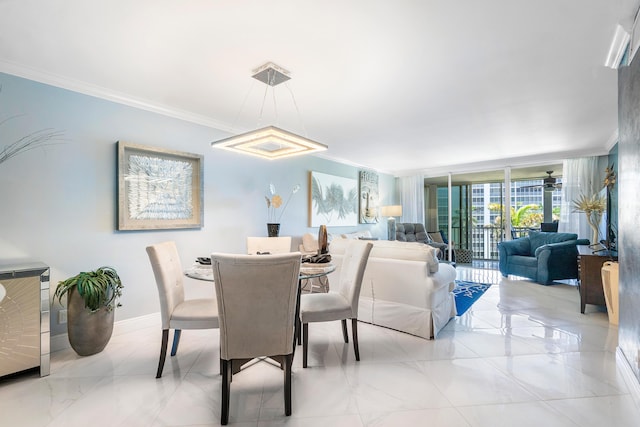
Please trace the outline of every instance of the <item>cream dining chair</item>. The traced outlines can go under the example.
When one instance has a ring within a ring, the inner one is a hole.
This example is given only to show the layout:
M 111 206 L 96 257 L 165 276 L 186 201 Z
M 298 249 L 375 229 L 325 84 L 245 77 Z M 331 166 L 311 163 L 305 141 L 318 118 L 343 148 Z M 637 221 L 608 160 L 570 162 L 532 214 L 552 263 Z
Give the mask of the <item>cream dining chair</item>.
M 301 256 L 299 251 L 285 254 L 263 255 L 243 255 L 212 253 L 211 259 L 220 319 L 220 351 L 222 382 L 221 424 L 228 424 L 229 415 L 230 385 L 234 374 L 240 371 L 241 365 L 257 357 L 267 356 L 279 362 L 284 372 L 284 390 L 285 414 L 290 416 L 292 411 L 291 384 L 291 369 L 295 344 L 295 331 L 298 284 Z
M 170 241 L 148 246 L 146 249 L 154 274 L 159 294 L 162 326 L 162 337 L 160 355 L 157 371 L 156 378 L 161 378 L 165 361 L 170 329 L 174 329 L 174 335 L 171 356 L 176 356 L 182 329 L 209 329 L 218 328 L 218 307 L 215 299 L 202 298 L 185 300 L 183 281 L 184 274 L 175 242 Z
M 300 321 L 302 325 L 303 357 L 303 367 L 307 368 L 308 350 L 308 323 L 319 322 L 341 320 L 344 340 L 348 344 L 347 319 L 352 319 L 352 337 L 356 361 L 360 361 L 357 328 L 358 303 L 364 272 L 373 244 L 358 240 L 350 242 L 344 254 L 337 285 L 327 293 L 314 293 L 301 295 L 300 306 Z
M 271 254 L 279 254 L 292 252 L 291 245 L 292 240 L 291 236 L 283 236 L 281 237 L 247 237 L 247 254 L 251 255 L 268 253 Z

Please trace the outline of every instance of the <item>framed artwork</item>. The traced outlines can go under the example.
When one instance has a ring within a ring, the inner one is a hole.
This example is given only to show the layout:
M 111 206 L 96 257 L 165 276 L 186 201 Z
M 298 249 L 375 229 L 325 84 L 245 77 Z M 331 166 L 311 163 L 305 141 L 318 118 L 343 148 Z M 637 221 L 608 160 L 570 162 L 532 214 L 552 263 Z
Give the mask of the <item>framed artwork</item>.
M 199 155 L 118 141 L 118 230 L 174 229 L 187 228 L 200 228 L 203 224 L 203 156 Z
M 357 180 L 311 171 L 309 175 L 310 179 L 309 204 L 310 219 L 309 224 L 312 227 L 318 227 L 323 224 L 327 226 L 352 226 L 357 225 L 358 217 L 358 198 Z
M 379 205 L 378 174 L 370 171 L 360 171 L 359 175 L 360 195 L 359 223 L 363 224 L 379 223 Z

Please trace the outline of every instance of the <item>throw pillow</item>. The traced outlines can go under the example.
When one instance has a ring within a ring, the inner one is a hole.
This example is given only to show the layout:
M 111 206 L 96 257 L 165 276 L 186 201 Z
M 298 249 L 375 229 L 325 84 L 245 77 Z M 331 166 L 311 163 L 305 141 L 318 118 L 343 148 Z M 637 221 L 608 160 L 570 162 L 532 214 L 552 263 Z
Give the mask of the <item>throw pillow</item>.
M 442 235 L 440 231 L 437 231 L 433 232 L 429 232 L 427 233 L 431 240 L 431 241 L 444 244 L 445 243 L 443 239 Z

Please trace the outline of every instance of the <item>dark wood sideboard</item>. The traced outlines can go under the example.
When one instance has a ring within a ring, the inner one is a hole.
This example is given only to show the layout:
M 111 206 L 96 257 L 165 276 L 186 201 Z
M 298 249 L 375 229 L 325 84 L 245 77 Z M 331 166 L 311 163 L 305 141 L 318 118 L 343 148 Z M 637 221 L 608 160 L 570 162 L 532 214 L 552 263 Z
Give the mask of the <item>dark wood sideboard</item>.
M 604 262 L 609 261 L 618 261 L 617 252 L 611 252 L 606 250 L 595 252 L 589 247 L 585 245 L 578 245 L 579 290 L 580 294 L 581 313 L 584 314 L 586 304 L 600 305 L 605 306 L 606 304 L 601 275 L 601 269 Z

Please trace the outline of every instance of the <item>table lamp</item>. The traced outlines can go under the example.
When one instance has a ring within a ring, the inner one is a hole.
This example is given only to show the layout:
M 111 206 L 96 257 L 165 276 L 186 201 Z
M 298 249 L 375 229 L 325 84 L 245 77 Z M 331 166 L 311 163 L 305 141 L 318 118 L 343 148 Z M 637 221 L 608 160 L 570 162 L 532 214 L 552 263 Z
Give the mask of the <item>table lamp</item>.
M 396 240 L 396 221 L 395 217 L 399 217 L 402 216 L 402 205 L 389 205 L 387 206 L 381 206 L 381 216 L 388 217 L 388 241 Z

